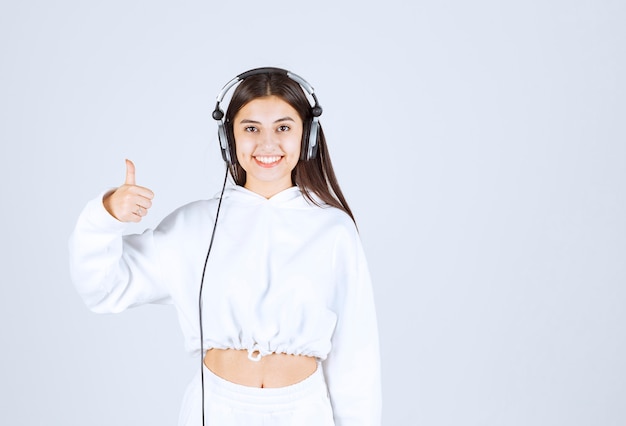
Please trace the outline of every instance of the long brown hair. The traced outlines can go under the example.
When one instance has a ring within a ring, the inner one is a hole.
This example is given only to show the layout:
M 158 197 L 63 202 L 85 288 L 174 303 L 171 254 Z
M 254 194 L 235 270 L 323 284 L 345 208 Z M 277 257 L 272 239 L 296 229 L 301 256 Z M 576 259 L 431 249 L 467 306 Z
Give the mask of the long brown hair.
M 236 159 L 234 141 L 233 121 L 235 116 L 243 106 L 254 99 L 269 96 L 277 96 L 293 107 L 298 113 L 303 122 L 303 147 L 308 137 L 312 119 L 312 108 L 304 92 L 299 84 L 284 74 L 272 72 L 268 72 L 250 76 L 244 79 L 234 91 L 225 115 L 225 128 L 229 142 L 232 155 Z M 346 212 L 355 221 L 353 214 L 340 188 L 333 169 L 324 134 L 320 125 L 317 138 L 318 149 L 316 157 L 310 160 L 299 160 L 292 173 L 292 183 L 300 188 L 307 199 L 317 205 L 321 205 L 311 194 L 315 194 L 322 202 Z M 237 185 L 244 186 L 246 181 L 246 172 L 235 159 L 233 164 L 229 166 L 229 171 Z

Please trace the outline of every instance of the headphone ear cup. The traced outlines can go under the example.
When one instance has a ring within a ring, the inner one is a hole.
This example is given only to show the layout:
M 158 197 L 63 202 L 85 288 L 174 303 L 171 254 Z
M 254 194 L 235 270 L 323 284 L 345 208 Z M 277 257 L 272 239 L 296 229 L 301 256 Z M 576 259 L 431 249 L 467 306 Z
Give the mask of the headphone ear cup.
M 232 159 L 231 151 L 227 136 L 225 126 L 221 120 L 218 124 L 218 139 L 220 146 L 223 159 L 229 166 L 233 164 Z
M 316 158 L 318 149 L 318 142 L 319 128 L 320 126 L 318 117 L 313 117 L 310 127 L 309 135 L 307 143 L 306 152 L 306 156 L 305 160 L 310 160 Z

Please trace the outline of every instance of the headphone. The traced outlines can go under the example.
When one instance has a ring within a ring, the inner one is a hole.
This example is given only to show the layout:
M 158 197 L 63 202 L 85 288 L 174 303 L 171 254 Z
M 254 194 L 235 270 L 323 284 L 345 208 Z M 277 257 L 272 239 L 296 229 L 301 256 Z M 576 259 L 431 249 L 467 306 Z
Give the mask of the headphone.
M 302 88 L 313 99 L 314 103 L 311 107 L 311 112 L 312 118 L 309 123 L 305 123 L 304 129 L 308 128 L 308 134 L 303 134 L 300 158 L 300 160 L 307 161 L 316 157 L 318 148 L 318 138 L 320 126 L 319 119 L 323 110 L 319 104 L 313 88 L 308 82 L 301 77 L 291 72 L 284 69 L 272 67 L 262 67 L 243 72 L 231 80 L 225 85 L 217 96 L 217 101 L 212 116 L 218 123 L 218 139 L 222 154 L 223 159 L 229 167 L 237 163 L 234 140 L 231 141 L 226 130 L 224 118 L 225 114 L 220 107 L 220 104 L 230 89 L 247 78 L 255 75 L 275 73 L 284 75 L 299 84 Z

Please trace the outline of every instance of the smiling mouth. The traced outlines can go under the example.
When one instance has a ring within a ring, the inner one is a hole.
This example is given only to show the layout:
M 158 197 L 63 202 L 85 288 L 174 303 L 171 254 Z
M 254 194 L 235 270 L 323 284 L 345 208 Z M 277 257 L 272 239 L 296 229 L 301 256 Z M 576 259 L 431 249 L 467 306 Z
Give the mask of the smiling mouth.
M 282 159 L 282 156 L 255 156 L 256 161 L 263 164 L 264 165 L 270 165 L 274 164 L 278 162 Z

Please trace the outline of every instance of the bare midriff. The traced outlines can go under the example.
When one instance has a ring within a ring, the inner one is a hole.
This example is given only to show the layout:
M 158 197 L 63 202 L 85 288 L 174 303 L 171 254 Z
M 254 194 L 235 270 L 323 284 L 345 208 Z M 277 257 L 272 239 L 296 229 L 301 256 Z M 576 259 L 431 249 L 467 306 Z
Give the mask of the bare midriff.
M 257 361 L 249 359 L 247 350 L 224 349 L 211 349 L 205 354 L 204 363 L 208 369 L 218 376 L 230 382 L 246 386 L 264 388 L 274 388 L 288 386 L 299 382 L 305 379 L 315 372 L 317 368 L 317 359 L 313 357 L 275 353 L 263 356 Z

